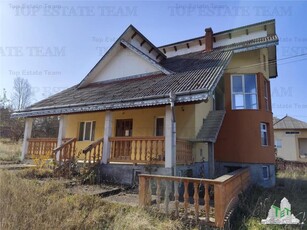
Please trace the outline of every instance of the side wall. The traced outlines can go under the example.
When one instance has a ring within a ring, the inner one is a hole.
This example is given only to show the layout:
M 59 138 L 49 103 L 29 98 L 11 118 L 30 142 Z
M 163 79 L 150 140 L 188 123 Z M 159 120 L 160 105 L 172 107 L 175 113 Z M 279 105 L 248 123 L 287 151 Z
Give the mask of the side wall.
M 274 130 L 274 136 L 275 140 L 281 140 L 281 148 L 277 148 L 277 156 L 282 158 L 285 160 L 294 161 L 298 161 L 307 162 L 307 158 L 301 158 L 299 157 L 300 153 L 300 145 L 299 140 L 302 139 L 307 140 L 307 131 L 305 130 Z M 301 133 L 299 134 L 286 134 L 286 131 L 298 131 Z

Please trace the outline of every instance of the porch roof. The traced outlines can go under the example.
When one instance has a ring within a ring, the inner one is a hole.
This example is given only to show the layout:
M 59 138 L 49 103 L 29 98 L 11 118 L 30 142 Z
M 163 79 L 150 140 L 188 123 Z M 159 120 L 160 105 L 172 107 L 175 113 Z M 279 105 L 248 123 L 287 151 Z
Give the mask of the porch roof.
M 89 84 L 88 86 L 81 88 L 76 85 L 46 99 L 34 104 L 26 109 L 14 113 L 12 117 L 31 117 L 49 115 L 65 114 L 92 111 L 98 111 L 153 106 L 170 104 L 170 93 L 175 94 L 175 103 L 196 102 L 206 100 L 213 91 L 223 73 L 231 58 L 233 51 L 220 50 L 209 52 L 197 52 L 166 59 L 161 64 L 162 66 L 175 72 L 175 73 L 167 75 L 160 72 L 147 75 L 126 78 Z

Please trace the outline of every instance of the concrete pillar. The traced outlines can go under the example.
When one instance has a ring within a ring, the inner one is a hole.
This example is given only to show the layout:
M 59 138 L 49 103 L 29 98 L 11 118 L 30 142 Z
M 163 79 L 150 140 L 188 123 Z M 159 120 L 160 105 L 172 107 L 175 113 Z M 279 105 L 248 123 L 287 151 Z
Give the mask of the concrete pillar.
M 101 163 L 103 164 L 107 164 L 110 157 L 110 146 L 109 137 L 113 136 L 112 135 L 112 112 L 110 111 L 106 111 L 105 116 L 104 136 L 104 140 L 103 151 L 102 159 Z
M 167 105 L 165 109 L 165 168 L 173 168 L 174 164 L 173 147 L 173 132 L 172 111 L 171 106 Z
M 64 115 L 60 115 L 62 116 L 59 116 L 59 129 L 58 133 L 57 146 L 58 147 L 62 145 L 62 139 L 65 138 L 65 122 Z M 60 154 L 59 150 L 56 154 L 56 159 L 58 162 L 60 158 Z
M 215 167 L 214 150 L 214 143 L 210 142 L 208 144 L 208 164 L 209 178 L 212 179 L 215 177 Z
M 28 138 L 31 138 L 31 136 L 33 120 L 32 118 L 26 118 L 25 122 L 24 137 L 23 141 L 21 157 L 21 161 L 23 161 L 27 153 L 28 147 Z

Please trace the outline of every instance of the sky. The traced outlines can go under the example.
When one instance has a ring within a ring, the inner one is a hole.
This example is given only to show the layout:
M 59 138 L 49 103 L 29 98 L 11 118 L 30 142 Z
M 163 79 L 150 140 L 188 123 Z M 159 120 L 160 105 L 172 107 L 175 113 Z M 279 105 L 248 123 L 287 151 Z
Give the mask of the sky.
M 162 1 L 0 1 L 0 94 L 5 89 L 9 98 L 11 96 L 14 78 L 19 77 L 27 79 L 32 87 L 33 95 L 33 103 L 80 82 L 131 23 L 154 44 L 159 46 L 204 35 L 205 28 L 210 27 L 217 32 L 272 19 L 276 19 L 276 32 L 279 38 L 279 44 L 277 48 L 278 77 L 271 80 L 272 105 L 274 116 L 281 118 L 288 115 L 307 122 L 307 59 L 307 31 L 305 23 L 307 19 L 307 1 Z

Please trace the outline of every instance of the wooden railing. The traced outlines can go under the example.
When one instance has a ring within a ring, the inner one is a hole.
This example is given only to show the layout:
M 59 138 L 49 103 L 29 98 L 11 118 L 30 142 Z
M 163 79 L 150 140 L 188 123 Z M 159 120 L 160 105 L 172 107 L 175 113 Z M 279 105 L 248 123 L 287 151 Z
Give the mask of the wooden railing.
M 163 164 L 165 158 L 164 137 L 110 137 L 109 140 L 111 144 L 110 161 L 117 162 L 143 163 Z
M 94 164 L 101 161 L 103 152 L 103 138 L 100 138 L 100 139 L 96 141 L 91 144 L 86 148 L 82 151 L 85 156 L 84 157 L 84 163 L 88 163 L 89 165 Z
M 53 149 L 57 147 L 57 138 L 29 138 L 28 140 L 28 144 L 27 157 L 31 158 L 36 157 L 42 155 L 50 155 L 51 157 Z M 69 140 L 69 138 L 65 138 L 62 140 L 64 143 Z
M 53 152 L 56 162 L 60 164 L 69 160 L 71 160 L 75 158 L 76 150 L 76 138 L 71 138 L 71 139 L 67 141 L 60 146 L 54 149 L 53 148 Z
M 188 164 L 193 162 L 192 145 L 193 147 L 192 142 L 188 141 L 189 140 L 181 139 L 177 138 L 176 143 L 176 163 L 179 164 Z
M 193 213 L 197 221 L 201 220 L 213 224 L 217 227 L 223 227 L 226 214 L 236 203 L 238 199 L 238 194 L 246 189 L 250 183 L 250 178 L 249 169 L 241 169 L 213 180 L 183 177 L 179 177 L 155 175 L 149 175 L 143 174 L 139 175 L 139 205 L 142 207 L 149 206 L 153 203 L 156 203 L 156 206 L 159 211 L 165 211 L 166 214 L 173 213 L 177 217 L 181 216 L 188 217 L 189 213 Z M 156 202 L 152 202 L 152 194 L 154 194 L 156 198 Z M 181 207 L 182 205 L 184 211 L 180 213 Z

